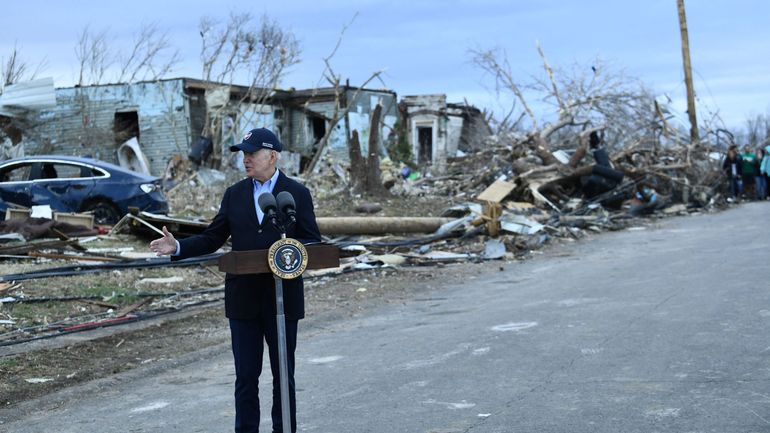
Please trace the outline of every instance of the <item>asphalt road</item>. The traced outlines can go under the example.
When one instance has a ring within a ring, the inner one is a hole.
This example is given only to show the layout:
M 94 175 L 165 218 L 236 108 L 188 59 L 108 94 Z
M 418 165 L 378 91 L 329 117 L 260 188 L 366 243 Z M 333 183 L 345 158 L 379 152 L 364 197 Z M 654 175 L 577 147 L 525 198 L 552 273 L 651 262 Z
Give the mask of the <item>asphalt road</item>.
M 770 432 L 770 271 L 770 203 L 750 203 L 721 213 L 664 220 L 656 227 L 603 234 L 522 263 L 500 264 L 505 269 L 452 282 L 404 305 L 382 307 L 364 318 L 301 329 L 297 371 L 300 431 L 325 433 L 574 432 Z M 157 366 L 72 389 L 6 412 L 0 432 L 232 432 L 232 395 L 234 378 L 229 347 L 222 346 L 166 368 Z M 263 397 L 263 414 L 269 414 L 268 399 Z M 270 431 L 268 418 L 263 419 L 263 431 Z M 32 411 L 19 419 L 21 409 Z

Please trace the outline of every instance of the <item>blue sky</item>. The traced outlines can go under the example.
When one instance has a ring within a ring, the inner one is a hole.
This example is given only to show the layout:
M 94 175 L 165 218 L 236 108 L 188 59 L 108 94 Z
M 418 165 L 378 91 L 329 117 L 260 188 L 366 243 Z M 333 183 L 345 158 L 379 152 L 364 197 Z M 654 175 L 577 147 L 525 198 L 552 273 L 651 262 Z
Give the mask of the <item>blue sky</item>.
M 258 17 L 265 13 L 296 35 L 302 47 L 301 63 L 294 67 L 283 83 L 285 87 L 308 88 L 318 84 L 325 56 L 330 53 L 343 26 L 358 12 L 332 62 L 335 69 L 354 85 L 365 80 L 375 71 L 385 69 L 384 84 L 400 95 L 446 93 L 451 103 L 466 100 L 480 107 L 498 110 L 508 102 L 494 96 L 492 80 L 470 61 L 469 48 L 500 48 L 505 50 L 513 73 L 525 83 L 544 73 L 535 43 L 539 41 L 553 67 L 588 66 L 597 56 L 616 69 L 639 79 L 662 98 L 668 97 L 684 113 L 685 97 L 676 0 L 584 0 L 580 1 L 532 0 L 443 0 L 381 1 L 377 0 L 303 1 L 157 1 L 135 0 L 131 2 L 26 0 L 5 2 L 0 20 L 0 57 L 6 58 L 16 44 L 24 60 L 34 65 L 45 59 L 46 65 L 41 76 L 53 76 L 57 87 L 73 85 L 78 70 L 74 50 L 79 32 L 87 25 L 94 30 L 108 29 L 115 49 L 127 49 L 132 37 L 144 23 L 154 22 L 167 31 L 171 41 L 180 51 L 183 61 L 171 76 L 200 77 L 198 22 L 203 15 L 225 19 L 231 12 L 249 12 Z M 770 112 L 770 2 L 750 0 L 689 0 L 686 4 L 699 117 L 718 112 L 729 128 L 741 128 L 747 117 Z

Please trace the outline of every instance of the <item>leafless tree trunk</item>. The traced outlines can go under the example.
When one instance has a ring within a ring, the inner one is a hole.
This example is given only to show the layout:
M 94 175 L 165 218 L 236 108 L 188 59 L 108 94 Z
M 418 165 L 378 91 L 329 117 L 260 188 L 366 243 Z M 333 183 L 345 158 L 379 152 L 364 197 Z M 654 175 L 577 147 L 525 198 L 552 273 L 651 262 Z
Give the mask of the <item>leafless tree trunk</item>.
M 538 40 L 536 44 L 538 52 L 541 57 L 543 61 L 544 68 L 547 73 L 550 82 L 552 87 L 552 94 L 556 100 L 558 104 L 559 109 L 560 117 L 567 115 L 567 108 L 561 96 L 554 76 L 554 72 L 548 62 L 545 54 Z
M 365 191 L 366 187 L 366 161 L 363 157 L 361 151 L 358 130 L 353 130 L 351 138 L 348 147 L 348 151 L 350 162 L 350 184 L 351 192 L 355 194 L 359 194 Z
M 574 154 L 571 157 L 568 164 L 571 168 L 576 168 L 582 159 L 588 151 L 590 134 L 593 132 L 597 132 L 605 128 L 603 126 L 586 129 L 579 134 L 579 145 L 576 149 Z
M 366 191 L 368 195 L 383 195 L 386 191 L 382 184 L 382 180 L 380 168 L 379 147 L 378 143 L 379 139 L 380 123 L 382 111 L 382 106 L 379 102 L 373 111 L 371 115 L 369 132 L 368 155 L 366 163 Z
M 354 194 L 365 194 L 371 196 L 385 195 L 386 191 L 382 184 L 379 153 L 379 133 L 382 111 L 382 104 L 377 104 L 371 115 L 367 157 L 364 158 L 361 151 L 358 131 L 354 130 L 350 141 L 348 144 L 348 152 L 350 160 L 350 178 L 351 192 Z

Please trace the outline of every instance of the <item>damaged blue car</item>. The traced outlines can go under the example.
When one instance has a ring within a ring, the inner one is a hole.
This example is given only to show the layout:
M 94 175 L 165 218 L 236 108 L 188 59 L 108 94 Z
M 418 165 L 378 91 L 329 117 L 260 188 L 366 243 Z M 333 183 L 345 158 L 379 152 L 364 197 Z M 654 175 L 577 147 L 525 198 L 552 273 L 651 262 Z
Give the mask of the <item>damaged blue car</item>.
M 0 218 L 4 217 L 8 207 L 20 207 L 29 208 L 34 205 L 49 205 L 54 212 L 93 212 L 95 224 L 114 224 L 132 208 L 153 213 L 168 214 L 168 203 L 161 189 L 160 179 L 140 173 L 131 171 L 110 163 L 90 158 L 62 156 L 29 156 L 0 162 Z

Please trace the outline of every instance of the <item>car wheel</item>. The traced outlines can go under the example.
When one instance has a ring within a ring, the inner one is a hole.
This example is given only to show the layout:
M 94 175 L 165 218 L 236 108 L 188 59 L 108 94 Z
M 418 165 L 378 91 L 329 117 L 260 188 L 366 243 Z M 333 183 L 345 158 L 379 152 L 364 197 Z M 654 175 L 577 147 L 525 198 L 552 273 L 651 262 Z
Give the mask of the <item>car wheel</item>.
M 95 202 L 88 205 L 83 209 L 87 212 L 92 212 L 94 216 L 94 223 L 100 225 L 111 225 L 117 223 L 121 216 L 118 210 L 111 204 L 107 202 Z

